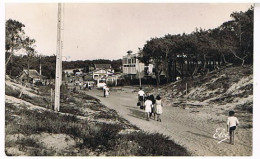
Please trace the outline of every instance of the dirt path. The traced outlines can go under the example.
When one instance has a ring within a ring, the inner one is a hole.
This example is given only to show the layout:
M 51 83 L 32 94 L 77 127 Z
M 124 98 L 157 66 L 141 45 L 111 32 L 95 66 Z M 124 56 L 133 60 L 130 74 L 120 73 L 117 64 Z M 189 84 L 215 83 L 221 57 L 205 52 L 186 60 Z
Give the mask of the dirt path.
M 121 116 L 129 121 L 133 124 L 145 131 L 152 133 L 156 133 L 156 132 L 164 134 L 168 136 L 177 143 L 187 148 L 193 155 L 206 156 L 248 156 L 252 155 L 252 131 L 247 129 L 241 129 L 243 128 L 237 130 L 235 145 L 228 144 L 228 140 L 218 143 L 221 140 L 217 139 L 214 139 L 213 136 L 216 132 L 216 128 L 226 128 L 225 116 L 219 116 L 220 120 L 216 120 L 211 116 L 212 110 L 211 108 L 207 109 L 200 109 L 195 111 L 190 109 L 186 110 L 179 107 L 174 107 L 169 105 L 164 106 L 163 109 L 162 122 L 158 122 L 154 120 L 146 121 L 144 111 L 140 109 L 136 106 L 137 98 L 136 92 L 133 92 L 133 89 L 116 90 L 112 90 L 110 97 L 104 98 L 101 90 L 94 89 L 90 91 L 85 91 L 86 93 L 99 99 L 100 99 L 101 103 L 112 109 L 116 110 L 119 114 Z

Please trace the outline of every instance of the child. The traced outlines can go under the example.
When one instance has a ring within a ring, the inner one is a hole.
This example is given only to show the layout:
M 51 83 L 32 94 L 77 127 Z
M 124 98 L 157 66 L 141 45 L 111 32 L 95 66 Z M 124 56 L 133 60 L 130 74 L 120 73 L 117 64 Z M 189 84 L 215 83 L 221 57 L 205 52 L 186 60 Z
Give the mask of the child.
M 229 131 L 230 139 L 230 144 L 234 145 L 234 132 L 236 128 L 237 125 L 239 125 L 239 123 L 238 119 L 234 116 L 235 112 L 233 111 L 229 111 L 229 116 L 227 122 L 227 131 Z

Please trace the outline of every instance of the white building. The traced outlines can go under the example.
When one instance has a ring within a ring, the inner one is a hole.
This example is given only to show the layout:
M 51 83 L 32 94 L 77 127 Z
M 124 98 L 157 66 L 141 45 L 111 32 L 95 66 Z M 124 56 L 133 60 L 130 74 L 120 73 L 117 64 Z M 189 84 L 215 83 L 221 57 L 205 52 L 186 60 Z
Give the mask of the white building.
M 113 75 L 113 72 L 103 69 L 99 69 L 101 70 L 97 70 L 93 71 L 92 78 L 95 79 L 93 80 L 104 79 L 109 76 Z
M 94 64 L 94 70 L 102 70 L 100 69 L 106 70 L 111 72 L 115 72 L 114 71 L 112 68 L 111 64 Z
M 65 69 L 63 70 L 65 74 L 70 75 L 71 75 L 75 73 L 72 71 L 77 70 L 81 73 L 77 73 L 79 74 L 82 74 L 82 70 L 83 72 L 84 68 L 75 68 L 73 69 Z
M 122 62 L 123 74 L 130 76 L 132 78 L 139 78 L 139 74 L 142 79 L 145 76 L 151 76 L 153 73 L 153 66 L 154 65 L 150 64 L 147 66 L 145 66 L 145 64 L 141 62 L 137 59 L 138 55 L 139 54 L 133 54 L 129 53 L 125 56 L 123 56 Z

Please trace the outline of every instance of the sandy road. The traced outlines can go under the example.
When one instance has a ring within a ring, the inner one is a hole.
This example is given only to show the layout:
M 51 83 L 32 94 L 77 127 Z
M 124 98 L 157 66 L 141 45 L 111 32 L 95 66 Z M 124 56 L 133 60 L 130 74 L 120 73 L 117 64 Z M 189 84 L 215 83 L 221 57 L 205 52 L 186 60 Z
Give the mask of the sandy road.
M 225 129 L 225 117 L 223 117 L 223 122 L 215 121 L 212 118 L 210 112 L 205 111 L 201 110 L 198 112 L 193 113 L 189 110 L 182 109 L 179 107 L 173 107 L 169 105 L 164 106 L 163 109 L 162 122 L 158 122 L 154 120 L 146 121 L 145 115 L 143 110 L 139 109 L 136 105 L 137 99 L 137 93 L 132 91 L 134 89 L 112 90 L 110 97 L 104 98 L 101 90 L 94 89 L 90 91 L 84 91 L 85 93 L 97 98 L 100 99 L 101 103 L 112 109 L 116 110 L 120 116 L 126 119 L 131 123 L 143 130 L 152 133 L 161 133 L 168 136 L 178 144 L 183 146 L 195 156 L 234 156 L 232 155 L 241 156 L 248 156 L 252 155 L 252 132 L 248 130 L 244 129 L 239 129 L 236 138 L 236 144 L 232 145 L 228 144 L 229 139 L 219 143 L 220 139 L 214 139 L 213 136 L 216 132 L 216 128 L 220 127 Z

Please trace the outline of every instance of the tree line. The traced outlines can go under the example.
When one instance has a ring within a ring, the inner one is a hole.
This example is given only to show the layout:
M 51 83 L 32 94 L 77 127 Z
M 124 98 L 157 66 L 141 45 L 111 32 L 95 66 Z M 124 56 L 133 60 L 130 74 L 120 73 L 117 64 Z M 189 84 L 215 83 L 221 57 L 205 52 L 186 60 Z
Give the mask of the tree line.
M 54 79 L 55 77 L 56 63 L 56 56 L 55 54 L 48 56 L 35 54 L 34 56 L 30 57 L 29 69 L 34 69 L 38 71 L 39 73 L 40 69 L 40 65 L 41 63 L 41 67 L 42 75 L 49 79 Z M 62 68 L 65 69 L 72 69 L 83 68 L 83 72 L 87 73 L 90 71 L 90 67 L 93 67 L 95 63 L 96 64 L 111 64 L 111 67 L 114 68 L 115 72 L 120 72 L 121 70 L 121 59 L 117 60 L 115 60 L 97 59 L 99 60 L 88 60 L 82 61 L 84 60 L 70 61 L 63 61 Z M 28 55 L 13 55 L 9 63 L 6 68 L 6 74 L 13 78 L 15 78 L 20 75 L 20 74 L 23 70 L 24 69 L 28 69 Z M 6 53 L 6 54 L 7 59 L 10 55 L 10 53 Z
M 189 34 L 181 34 L 173 35 L 169 34 L 162 37 L 154 37 L 147 41 L 143 48 L 139 48 L 139 59 L 146 64 L 153 63 L 154 65 L 154 72 L 156 76 L 157 85 L 161 83 L 162 74 L 167 83 L 175 81 L 177 76 L 184 77 L 193 77 L 199 74 L 204 74 L 212 70 L 219 68 L 228 64 L 236 65 L 253 64 L 253 6 L 244 12 L 234 12 L 230 15 L 232 19 L 229 21 L 225 22 L 217 28 L 207 30 L 200 28 L 196 28 L 195 31 Z
M 120 59 L 116 60 L 100 59 L 97 59 L 93 60 L 85 60 L 69 61 L 64 61 L 63 64 L 63 68 L 66 69 L 83 68 L 84 68 L 85 72 L 89 72 L 90 71 L 90 67 L 94 67 L 94 64 L 111 64 L 111 66 L 115 71 L 116 72 L 121 72 L 122 60 Z
M 27 36 L 24 30 L 25 26 L 24 24 L 16 20 L 8 19 L 5 25 L 6 30 L 5 34 L 6 38 L 5 49 L 6 65 L 5 63 L 6 74 L 14 78 L 20 75 L 21 72 L 25 69 L 34 69 L 40 72 L 40 63 L 41 65 L 42 75 L 49 79 L 55 78 L 56 60 L 56 55 L 54 54 L 50 56 L 40 55 L 37 53 L 35 44 L 36 40 L 31 38 Z M 93 67 L 94 64 L 111 64 L 112 68 L 114 68 L 116 72 L 120 72 L 122 63 L 121 59 L 115 60 L 98 59 L 94 60 L 88 60 L 82 61 L 84 60 L 70 61 L 63 61 L 63 69 L 69 69 L 84 68 L 84 72 L 88 72 L 90 67 Z M 23 53 L 23 55 L 14 54 L 19 51 Z

